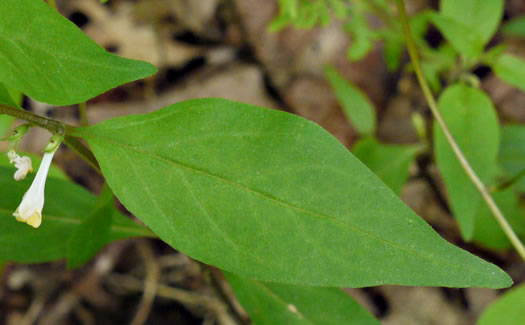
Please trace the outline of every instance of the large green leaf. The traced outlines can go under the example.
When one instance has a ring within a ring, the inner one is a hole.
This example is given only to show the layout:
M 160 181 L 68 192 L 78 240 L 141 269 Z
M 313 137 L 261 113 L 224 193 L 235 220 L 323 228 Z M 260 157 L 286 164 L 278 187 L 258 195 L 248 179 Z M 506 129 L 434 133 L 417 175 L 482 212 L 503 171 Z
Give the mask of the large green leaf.
M 225 275 L 239 300 L 250 316 L 255 325 L 273 325 L 278 324 L 301 325 L 331 325 L 335 324 L 358 325 L 379 325 L 378 321 L 365 309 L 358 304 L 355 300 L 340 289 L 334 288 L 305 287 L 299 286 L 259 282 L 254 280 L 245 279 L 227 272 Z
M 16 221 L 12 214 L 19 204 L 25 192 L 29 187 L 33 177 L 28 177 L 25 181 L 15 182 L 12 177 L 14 169 L 0 166 L 0 188 L 4 189 L 0 198 L 0 228 L 2 232 L 0 239 L 0 261 L 4 260 L 28 263 L 36 263 L 49 261 L 65 257 L 67 240 L 74 230 L 94 207 L 96 202 L 96 197 L 82 188 L 68 181 L 48 177 L 46 188 L 46 197 L 42 224 L 38 230 Z M 150 232 L 114 210 L 114 220 L 111 231 L 110 240 L 115 240 L 130 237 L 151 236 Z
M 503 127 L 501 133 L 501 137 L 500 150 L 498 158 L 499 161 L 509 178 L 514 177 L 525 171 L 525 125 L 517 125 L 508 125 Z M 517 181 L 516 186 L 519 191 L 525 192 L 525 176 Z
M 67 105 L 83 102 L 121 84 L 143 78 L 155 73 L 156 69 L 148 63 L 121 58 L 106 51 L 90 39 L 72 23 L 52 9 L 43 0 L 1 0 L 0 5 L 1 18 L 0 23 L 0 81 L 39 101 L 57 105 Z
M 374 133 L 376 126 L 376 114 L 373 105 L 364 93 L 345 79 L 332 67 L 328 66 L 326 69 L 326 75 L 340 103 L 347 118 L 352 124 L 361 134 L 370 135 Z
M 495 33 L 503 17 L 504 5 L 504 0 L 440 0 L 440 11 L 444 16 L 464 24 L 474 30 L 482 38 L 483 44 L 486 44 L 492 37 Z M 456 33 L 467 33 L 463 30 L 457 30 Z
M 442 33 L 454 49 L 463 55 L 472 58 L 478 58 L 482 53 L 484 45 L 483 39 L 477 30 L 463 23 L 437 13 L 431 13 L 429 16 L 431 20 Z
M 475 225 L 473 241 L 489 248 L 499 250 L 513 247 L 510 242 L 490 210 L 486 205 L 482 205 L 475 217 Z M 495 201 L 514 231 L 521 237 L 525 236 L 525 211 L 520 205 L 517 193 L 512 189 L 508 189 L 500 192 L 495 192 L 492 194 Z
M 421 151 L 421 146 L 413 145 L 404 145 L 382 144 L 373 138 L 363 138 L 354 145 L 351 152 L 358 158 L 369 168 L 399 196 L 402 188 L 405 183 L 409 173 L 409 167 L 416 157 L 417 153 Z
M 490 305 L 483 313 L 479 319 L 476 325 L 525 325 L 525 283 L 504 293 L 503 296 Z
M 69 239 L 67 247 L 67 264 L 68 268 L 76 268 L 82 266 L 94 256 L 106 243 L 110 241 L 112 220 L 114 212 L 114 198 L 113 194 L 107 185 L 105 185 L 92 212 L 87 217 L 83 219 L 81 224 L 76 227 Z
M 445 90 L 439 101 L 439 108 L 444 120 L 457 143 L 474 170 L 483 181 L 487 181 L 494 172 L 496 167 L 496 160 L 499 144 L 499 130 L 498 119 L 493 105 L 489 97 L 481 91 L 464 85 L 453 85 Z M 479 208 L 482 198 L 478 191 L 461 166 L 446 139 L 440 127 L 435 122 L 434 129 L 435 153 L 438 166 L 446 186 L 453 213 L 459 224 L 463 238 L 468 241 L 472 239 L 474 228 L 474 216 Z
M 504 54 L 499 57 L 492 65 L 493 70 L 498 77 L 507 83 L 524 91 L 525 91 L 525 61 L 515 56 L 508 54 Z
M 287 113 L 219 99 L 201 99 L 178 103 L 147 115 L 133 115 L 109 120 L 90 127 L 73 129 L 70 135 L 82 137 L 88 141 L 112 190 L 125 206 L 149 226 L 160 238 L 193 258 L 254 279 L 296 284 L 357 287 L 385 284 L 500 287 L 510 285 L 509 277 L 498 268 L 446 242 L 331 135 L 314 123 Z

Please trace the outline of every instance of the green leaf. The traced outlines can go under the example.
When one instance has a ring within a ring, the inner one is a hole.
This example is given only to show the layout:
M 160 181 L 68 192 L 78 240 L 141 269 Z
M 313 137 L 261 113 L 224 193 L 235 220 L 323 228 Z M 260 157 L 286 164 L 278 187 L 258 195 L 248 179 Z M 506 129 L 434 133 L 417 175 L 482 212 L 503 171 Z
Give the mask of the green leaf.
M 507 83 L 524 91 L 525 91 L 525 61 L 515 56 L 508 54 L 503 54 L 498 58 L 492 66 L 493 70 L 498 77 Z
M 422 147 L 415 145 L 400 145 L 382 144 L 373 138 L 363 138 L 354 145 L 351 152 L 358 158 L 369 168 L 399 196 L 402 188 L 405 183 L 409 173 L 409 167 L 414 160 L 417 154 L 421 151 Z
M 113 194 L 107 185 L 105 185 L 98 199 L 95 207 L 92 213 L 85 218 L 80 225 L 76 227 L 69 239 L 67 247 L 67 266 L 71 269 L 77 268 L 83 265 L 93 257 L 106 243 L 110 242 L 110 234 L 114 209 L 114 198 Z
M 379 322 L 351 297 L 340 289 L 332 288 L 307 287 L 260 282 L 253 280 L 245 279 L 231 273 L 225 273 L 226 278 L 232 287 L 237 297 L 250 316 L 254 324 L 259 325 L 291 324 L 323 325 L 342 324 L 353 325 L 379 325 Z
M 0 166 L 0 188 L 7 189 L 3 191 L 0 200 L 0 229 L 2 229 L 2 236 L 0 236 L 0 261 L 10 261 L 26 263 L 41 263 L 65 257 L 67 239 L 89 211 L 93 211 L 96 201 L 96 197 L 82 188 L 70 182 L 50 177 L 47 181 L 46 188 L 46 197 L 42 224 L 39 228 L 35 229 L 15 220 L 12 214 L 19 204 L 25 192 L 31 184 L 32 177 L 20 182 L 14 182 L 13 177 L 15 169 Z M 143 227 L 133 222 L 115 210 L 111 233 L 110 240 L 116 240 L 130 237 L 151 236 L 150 232 Z
M 473 241 L 486 247 L 497 250 L 513 247 L 498 223 L 490 210 L 486 205 L 482 205 L 475 217 L 475 227 Z M 514 231 L 520 236 L 525 235 L 525 212 L 521 206 L 516 192 L 510 189 L 504 191 L 491 193 L 494 199 Z
M 15 121 L 14 117 L 8 115 L 0 114 L 0 138 L 4 136 L 9 130 Z M 8 89 L 0 82 L 0 104 L 3 104 L 14 107 L 19 107 L 14 101 L 10 94 Z
M 354 12 L 351 20 L 345 23 L 344 28 L 346 31 L 350 33 L 352 40 L 347 52 L 347 56 L 350 61 L 357 61 L 362 59 L 372 50 L 373 46 L 373 41 L 375 40 L 376 36 L 375 32 L 369 27 L 367 19 L 364 15 L 360 13 Z
M 502 128 L 501 133 L 501 137 L 500 150 L 498 159 L 505 172 L 506 172 L 509 178 L 516 176 L 525 170 L 525 125 L 507 125 Z M 525 176 L 517 182 L 516 186 L 519 191 L 525 192 Z
M 480 90 L 457 84 L 446 89 L 439 101 L 439 109 L 447 126 L 458 145 L 476 173 L 485 183 L 493 174 L 496 167 L 496 160 L 499 144 L 499 130 L 498 119 L 493 105 L 489 97 Z M 478 191 L 461 166 L 456 156 L 450 147 L 440 127 L 434 122 L 434 137 L 436 161 L 446 186 L 452 211 L 459 224 L 463 238 L 468 242 L 472 239 L 474 231 L 474 217 L 478 210 L 482 200 Z
M 481 38 L 484 46 L 493 37 L 503 17 L 504 5 L 504 0 L 440 0 L 440 13 L 444 16 L 464 24 L 477 33 Z M 458 30 L 457 33 L 459 34 L 468 32 L 463 30 Z
M 341 104 L 346 117 L 359 132 L 364 135 L 371 135 L 374 133 L 376 126 L 376 113 L 373 105 L 366 95 L 360 90 L 345 79 L 331 66 L 327 66 L 325 70 L 327 79 L 328 79 L 338 99 Z
M 503 29 L 502 27 L 502 32 L 506 35 L 518 37 L 525 37 L 525 16 L 521 16 L 516 18 L 515 18 L 510 21 L 504 25 Z
M 173 247 L 198 260 L 253 279 L 294 284 L 356 287 L 386 284 L 502 287 L 511 284 L 510 278 L 498 268 L 446 242 L 331 135 L 316 124 L 291 114 L 220 99 L 200 99 L 178 103 L 149 114 L 127 116 L 106 121 L 90 127 L 72 129 L 70 135 L 86 139 L 94 153 L 111 188 L 120 201 L 162 239 Z
M 156 72 L 156 68 L 150 64 L 143 62 L 121 58 L 106 51 L 90 39 L 76 26 L 40 0 L 1 0 L 0 5 L 2 16 L 0 23 L 0 81 L 36 100 L 56 105 L 68 105 L 83 102 L 119 85 L 149 76 Z
M 525 324 L 525 283 L 506 292 L 486 309 L 478 320 L 477 325 L 496 325 L 500 324 L 511 325 L 521 325 Z
M 437 13 L 431 13 L 429 16 L 431 20 L 442 33 L 456 51 L 467 57 L 475 59 L 479 57 L 483 51 L 484 45 L 483 39 L 477 30 L 470 27 L 461 22 L 444 16 Z

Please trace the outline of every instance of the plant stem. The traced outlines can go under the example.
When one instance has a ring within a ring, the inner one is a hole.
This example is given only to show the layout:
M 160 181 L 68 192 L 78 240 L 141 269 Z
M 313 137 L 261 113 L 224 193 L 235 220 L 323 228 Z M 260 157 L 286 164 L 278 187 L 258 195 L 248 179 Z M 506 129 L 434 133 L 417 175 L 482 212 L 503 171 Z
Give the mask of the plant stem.
M 87 103 L 85 102 L 81 102 L 83 103 L 78 104 L 79 113 L 81 122 L 81 126 L 88 126 L 89 124 L 87 114 Z
M 0 104 L 0 114 L 6 114 L 14 117 L 20 119 L 27 121 L 35 125 L 48 130 L 49 131 L 54 134 L 65 134 L 66 129 L 66 125 L 59 121 L 35 114 L 31 112 L 27 111 L 21 109 L 8 106 L 9 105 Z
M 47 130 L 53 134 L 60 134 L 65 135 L 63 142 L 74 151 L 101 175 L 101 172 L 98 163 L 90 150 L 80 141 L 78 139 L 67 136 L 68 131 L 73 129 L 73 126 L 68 125 L 56 120 L 41 116 L 25 110 L 8 106 L 0 103 L 0 114 L 4 114 L 12 116 L 16 118 L 24 120 Z
M 48 5 L 52 8 L 58 12 L 58 9 L 56 4 L 56 0 L 48 0 Z
M 408 50 L 416 75 L 425 98 L 433 115 L 444 134 L 454 153 L 458 159 L 462 167 L 480 193 L 484 200 L 510 241 L 524 261 L 525 259 L 525 248 L 517 236 L 486 188 L 473 169 L 457 144 L 454 139 L 440 113 L 438 109 L 437 103 L 423 74 L 415 43 L 412 37 L 406 11 L 403 0 L 396 0 L 399 15 L 406 41 Z

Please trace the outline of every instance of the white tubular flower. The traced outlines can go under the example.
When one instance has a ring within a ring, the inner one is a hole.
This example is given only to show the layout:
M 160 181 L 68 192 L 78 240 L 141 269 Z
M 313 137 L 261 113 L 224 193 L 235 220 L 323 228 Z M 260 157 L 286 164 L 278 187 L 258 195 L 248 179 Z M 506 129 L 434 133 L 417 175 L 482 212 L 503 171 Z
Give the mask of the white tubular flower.
M 17 170 L 14 175 L 14 179 L 17 181 L 24 180 L 28 173 L 34 172 L 33 171 L 31 158 L 27 156 L 22 157 L 17 154 L 14 150 L 11 150 L 7 153 L 10 163 L 14 164 L 17 169 Z
M 25 193 L 21 203 L 13 214 L 16 218 L 17 221 L 24 222 L 37 229 L 41 224 L 42 220 L 42 211 L 44 204 L 44 197 L 45 185 L 48 173 L 54 153 L 55 152 L 46 152 L 43 157 L 40 167 L 28 191 Z

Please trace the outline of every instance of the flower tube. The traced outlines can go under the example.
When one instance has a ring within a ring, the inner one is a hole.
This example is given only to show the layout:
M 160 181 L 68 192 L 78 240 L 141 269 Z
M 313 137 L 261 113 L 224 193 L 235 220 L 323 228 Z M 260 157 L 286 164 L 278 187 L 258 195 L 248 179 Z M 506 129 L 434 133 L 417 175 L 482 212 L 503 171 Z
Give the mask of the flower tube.
M 42 220 L 42 211 L 44 204 L 44 198 L 45 186 L 48 173 L 55 151 L 45 153 L 38 171 L 28 191 L 25 193 L 21 203 L 13 214 L 16 218 L 17 221 L 24 222 L 37 229 L 41 224 Z

